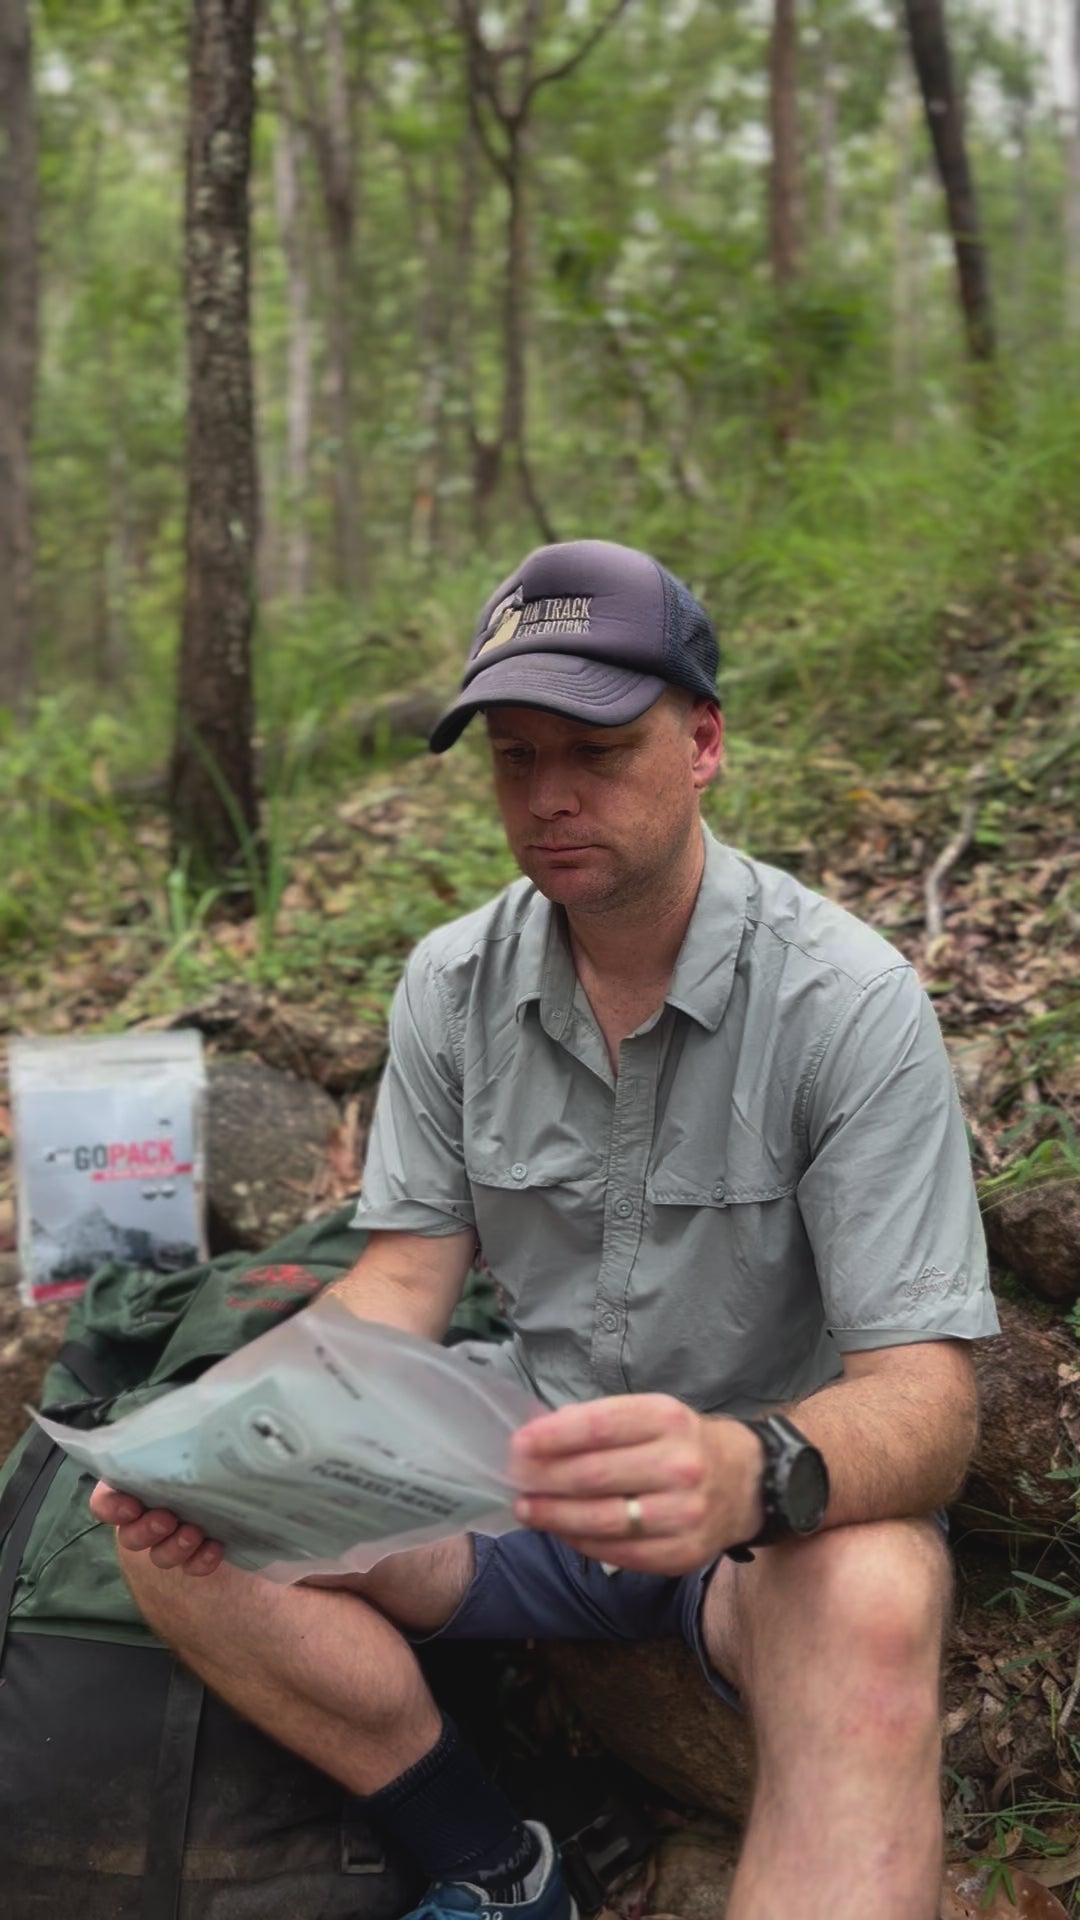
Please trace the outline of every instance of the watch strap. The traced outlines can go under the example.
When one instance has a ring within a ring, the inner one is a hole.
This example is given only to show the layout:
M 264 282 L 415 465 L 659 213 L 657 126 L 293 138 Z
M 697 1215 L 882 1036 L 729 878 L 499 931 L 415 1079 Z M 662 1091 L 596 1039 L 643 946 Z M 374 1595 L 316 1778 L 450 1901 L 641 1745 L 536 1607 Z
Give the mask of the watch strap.
M 761 1485 L 761 1494 L 764 1513 L 763 1524 L 753 1538 L 725 1550 L 728 1558 L 741 1562 L 753 1560 L 753 1548 L 777 1543 L 783 1540 L 806 1536 L 807 1531 L 793 1526 L 784 1509 L 783 1483 L 786 1479 L 785 1467 L 793 1455 L 803 1450 L 816 1454 L 820 1461 L 827 1488 L 827 1471 L 818 1449 L 786 1416 L 776 1414 L 760 1418 L 743 1418 L 739 1422 L 756 1434 L 762 1443 L 764 1456 Z

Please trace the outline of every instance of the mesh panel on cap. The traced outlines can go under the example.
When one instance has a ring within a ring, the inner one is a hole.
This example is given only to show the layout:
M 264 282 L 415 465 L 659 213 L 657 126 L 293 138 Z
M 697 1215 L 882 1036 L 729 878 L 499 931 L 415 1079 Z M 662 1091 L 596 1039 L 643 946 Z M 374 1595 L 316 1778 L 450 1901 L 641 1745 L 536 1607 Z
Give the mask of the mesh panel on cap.
M 664 639 L 667 675 L 673 682 L 705 697 L 716 699 L 716 680 L 719 664 L 719 649 L 716 635 L 703 609 L 685 585 L 663 567 L 659 567 L 664 591 L 665 634 Z

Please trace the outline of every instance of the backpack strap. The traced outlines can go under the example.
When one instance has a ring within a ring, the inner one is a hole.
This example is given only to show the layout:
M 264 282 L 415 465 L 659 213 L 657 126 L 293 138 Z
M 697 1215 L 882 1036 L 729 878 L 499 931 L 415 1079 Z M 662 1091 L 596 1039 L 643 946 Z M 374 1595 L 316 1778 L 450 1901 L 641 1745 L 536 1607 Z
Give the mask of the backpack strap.
M 37 1429 L 28 1440 L 18 1464 L 0 1499 L 0 1544 L 3 1548 L 0 1564 L 0 1662 L 3 1655 L 11 1606 L 23 1554 L 39 1511 L 64 1457 L 63 1451 L 42 1429 Z
M 115 1383 L 110 1380 L 97 1355 L 87 1343 L 71 1339 L 62 1345 L 57 1355 L 57 1360 L 75 1379 L 92 1400 L 114 1398 L 117 1391 Z
M 196 1751 L 205 1691 L 202 1683 L 190 1670 L 174 1660 L 165 1707 L 157 1766 L 149 1815 L 143 1885 L 142 1920 L 177 1920 L 181 1890 L 186 1834 Z

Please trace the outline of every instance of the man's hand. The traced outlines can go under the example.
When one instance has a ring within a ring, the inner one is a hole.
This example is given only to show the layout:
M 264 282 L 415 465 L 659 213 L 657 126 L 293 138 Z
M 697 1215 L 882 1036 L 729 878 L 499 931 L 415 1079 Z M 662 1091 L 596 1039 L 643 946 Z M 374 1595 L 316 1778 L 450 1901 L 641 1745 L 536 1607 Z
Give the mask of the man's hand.
M 757 1437 L 735 1420 L 704 1417 L 672 1397 L 655 1393 L 612 1397 L 567 1406 L 537 1418 L 515 1433 L 511 1451 L 511 1475 L 522 1494 L 514 1503 L 518 1520 L 533 1528 L 554 1533 L 583 1554 L 618 1566 L 673 1576 L 706 1565 L 724 1549 L 754 1536 L 762 1523 L 760 1492 L 762 1449 Z M 630 1499 L 639 1503 L 640 1532 L 631 1531 Z
M 208 1540 L 199 1528 L 181 1521 L 175 1514 L 163 1509 L 146 1509 L 135 1496 L 117 1491 L 101 1480 L 95 1487 L 90 1499 L 90 1509 L 96 1519 L 117 1529 L 117 1541 L 127 1552 L 148 1550 L 153 1564 L 165 1570 L 182 1569 L 187 1575 L 204 1576 L 215 1571 L 222 1559 L 223 1549 L 219 1542 Z

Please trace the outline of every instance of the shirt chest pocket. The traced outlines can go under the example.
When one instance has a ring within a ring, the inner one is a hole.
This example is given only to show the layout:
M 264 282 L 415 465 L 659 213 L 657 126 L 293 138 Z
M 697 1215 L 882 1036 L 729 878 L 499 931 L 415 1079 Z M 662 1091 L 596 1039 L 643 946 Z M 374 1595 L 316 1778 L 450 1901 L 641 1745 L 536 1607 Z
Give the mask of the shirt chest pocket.
M 571 1270 L 580 1270 L 583 1260 L 594 1268 L 599 1255 L 603 1224 L 604 1174 L 600 1155 L 587 1150 L 581 1142 L 527 1140 L 518 1135 L 497 1151 L 482 1145 L 466 1146 L 465 1158 L 482 1255 L 512 1304 L 521 1300 L 528 1287 L 540 1283 L 553 1288 L 567 1281 Z

